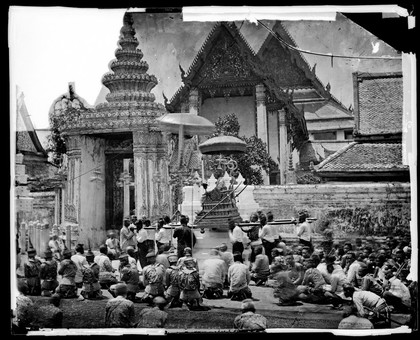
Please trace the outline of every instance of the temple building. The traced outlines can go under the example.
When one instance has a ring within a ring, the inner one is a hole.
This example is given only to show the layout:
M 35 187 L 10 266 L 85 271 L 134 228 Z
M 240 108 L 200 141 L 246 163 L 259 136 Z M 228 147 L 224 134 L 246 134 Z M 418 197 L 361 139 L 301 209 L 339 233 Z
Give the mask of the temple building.
M 403 119 L 403 80 L 402 73 L 353 73 L 355 118 L 354 141 L 331 155 L 322 162 L 316 166 L 316 173 L 329 182 L 359 181 L 376 182 L 396 181 L 403 182 L 409 182 L 409 166 L 403 164 L 402 129 Z
M 86 244 L 88 239 L 92 247 L 96 247 L 105 240 L 106 229 L 120 229 L 124 218 L 134 214 L 140 217 L 145 215 L 152 220 L 170 212 L 166 135 L 160 132 L 154 120 L 166 112 L 164 106 L 155 102 L 155 97 L 151 90 L 157 85 L 157 77 L 147 74 L 148 64 L 143 59 L 143 52 L 136 47 L 140 44 L 136 37 L 131 13 L 125 13 L 118 48 L 115 53 L 116 59 L 110 63 L 111 72 L 106 73 L 101 81 L 109 90 L 105 102 L 91 108 L 76 92 L 71 83 L 69 92 L 57 98 L 53 103 L 50 110 L 50 120 L 59 126 L 65 138 L 67 179 L 64 198 L 64 224 L 78 227 L 78 240 Z
M 308 170 L 310 162 L 316 164 L 345 144 L 350 142 L 353 123 L 353 117 L 350 111 L 331 95 L 329 85 L 324 86 L 315 74 L 315 68 L 311 69 L 301 53 L 284 45 L 273 35 L 269 34 L 257 52 L 254 51 L 234 23 L 221 22 L 214 26 L 186 73 L 181 68 L 183 84 L 166 104 L 168 112 L 188 112 L 200 115 L 214 122 L 221 116 L 233 113 L 237 116 L 240 126 L 239 135 L 249 137 L 255 135 L 265 142 L 269 153 L 273 160 L 278 163 L 278 171 L 265 176 L 265 184 L 286 184 L 286 174 L 289 167 L 289 158 L 293 159 L 292 163 L 302 170 Z M 277 21 L 272 30 L 284 41 L 293 46 L 297 45 L 281 23 Z M 196 147 L 197 142 L 193 138 L 190 142 L 189 162 L 198 170 L 201 157 Z

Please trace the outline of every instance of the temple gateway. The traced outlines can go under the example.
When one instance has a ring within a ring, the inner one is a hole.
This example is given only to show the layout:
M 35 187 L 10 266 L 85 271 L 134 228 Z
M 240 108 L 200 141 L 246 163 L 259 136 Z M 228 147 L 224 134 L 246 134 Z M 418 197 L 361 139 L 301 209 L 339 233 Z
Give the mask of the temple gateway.
M 155 96 L 150 92 L 157 83 L 156 76 L 147 74 L 148 64 L 142 59 L 143 53 L 139 50 L 131 14 L 125 14 L 118 48 L 115 53 L 116 59 L 111 62 L 110 67 L 113 72 L 106 73 L 101 80 L 110 92 L 106 97 L 107 102 L 90 108 L 85 101 L 77 95 L 71 85 L 68 93 L 56 99 L 52 105 L 50 112 L 50 120 L 58 122 L 65 137 L 67 152 L 67 180 L 64 198 L 64 224 L 71 224 L 78 227 L 78 239 L 91 242 L 93 248 L 104 242 L 106 229 L 120 228 L 124 217 L 134 213 L 138 216 L 146 215 L 152 220 L 170 212 L 170 205 L 168 171 L 168 160 L 166 135 L 159 131 L 153 119 L 165 113 L 164 105 L 155 103 Z

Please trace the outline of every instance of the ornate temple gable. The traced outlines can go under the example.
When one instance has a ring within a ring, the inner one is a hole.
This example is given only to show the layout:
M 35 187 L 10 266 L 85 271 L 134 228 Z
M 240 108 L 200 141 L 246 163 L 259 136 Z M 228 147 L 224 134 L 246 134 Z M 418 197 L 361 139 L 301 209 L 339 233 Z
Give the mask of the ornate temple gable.
M 246 60 L 244 55 L 245 51 L 248 47 L 240 46 L 230 31 L 225 28 L 225 26 L 221 26 L 222 28 L 210 51 L 205 57 L 205 62 L 200 68 L 192 80 L 192 85 L 200 88 L 223 87 L 233 87 L 247 85 L 257 84 L 259 80 Z
M 348 111 L 339 100 L 334 97 L 330 92 L 329 85 L 325 86 L 316 75 L 315 67 L 311 68 L 308 63 L 303 54 L 298 51 L 291 49 L 284 45 L 271 34 L 269 34 L 257 53 L 257 55 L 263 64 L 272 71 L 278 85 L 283 91 L 289 89 L 294 89 L 296 93 L 293 96 L 293 100 L 303 100 L 317 98 L 329 100 L 340 106 L 343 110 Z M 296 43 L 285 27 L 278 20 L 272 30 L 277 33 L 281 39 L 290 45 L 297 47 Z
M 276 71 L 276 75 L 280 76 L 277 80 L 279 85 L 291 88 L 294 87 L 314 87 L 324 98 L 328 98 L 330 95 L 316 75 L 315 70 L 310 68 L 308 63 L 302 54 L 299 52 L 282 45 L 272 34 L 269 34 L 257 54 L 263 63 L 270 67 L 270 69 Z M 293 46 L 298 46 L 281 22 L 276 22 L 272 30 L 278 34 L 280 38 L 290 45 Z M 298 79 L 293 79 L 294 75 Z
M 270 34 L 258 53 L 258 55 L 261 59 L 272 71 L 278 82 L 281 87 L 297 88 L 313 86 L 311 80 L 297 64 L 296 59 L 289 49 L 283 47 L 277 39 Z
M 250 91 L 252 87 L 261 82 L 261 78 L 254 71 L 252 66 L 250 65 L 249 60 L 257 61 L 256 55 L 238 29 L 234 23 L 221 22 L 216 24 L 211 31 L 197 54 L 188 70 L 182 77 L 184 85 L 179 88 L 166 106 L 169 111 L 179 111 L 182 103 L 188 99 L 189 91 L 191 87 L 197 87 L 201 89 L 204 97 L 234 96 L 249 95 L 253 93 Z M 221 89 L 222 88 L 232 88 L 231 90 Z

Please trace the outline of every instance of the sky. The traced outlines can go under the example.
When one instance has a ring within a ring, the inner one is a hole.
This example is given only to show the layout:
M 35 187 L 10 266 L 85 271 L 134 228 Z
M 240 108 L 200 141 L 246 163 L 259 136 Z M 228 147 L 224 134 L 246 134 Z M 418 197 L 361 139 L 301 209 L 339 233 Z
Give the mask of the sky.
M 84 9 L 57 7 L 11 7 L 9 13 L 9 33 L 11 105 L 16 97 L 16 85 L 24 94 L 25 102 L 32 121 L 36 129 L 48 128 L 48 112 L 53 101 L 68 90 L 68 82 L 74 82 L 77 94 L 93 105 L 104 100 L 106 89 L 102 88 L 101 78 L 108 70 L 108 65 L 114 58 L 125 9 Z M 187 70 L 214 24 L 213 22 L 183 22 L 181 14 L 157 14 L 136 13 L 134 25 L 145 61 L 149 64 L 149 74 L 154 74 L 160 83 L 151 91 L 155 94 L 157 102 L 163 103 L 162 91 L 170 99 L 181 84 L 179 65 Z M 339 14 L 334 22 L 309 21 L 286 21 L 284 24 L 300 48 L 320 52 L 354 55 L 397 55 L 395 50 L 343 16 Z M 352 72 L 359 71 L 380 72 L 401 71 L 401 62 L 390 60 L 365 61 L 356 59 L 335 59 L 332 65 L 330 58 L 307 55 L 305 57 L 311 67 L 316 63 L 317 75 L 324 85 L 330 82 L 332 94 L 348 108 L 353 102 L 352 85 Z M 266 29 L 246 21 L 237 23 L 252 48 L 257 51 L 269 33 Z M 271 28 L 274 21 L 265 21 Z

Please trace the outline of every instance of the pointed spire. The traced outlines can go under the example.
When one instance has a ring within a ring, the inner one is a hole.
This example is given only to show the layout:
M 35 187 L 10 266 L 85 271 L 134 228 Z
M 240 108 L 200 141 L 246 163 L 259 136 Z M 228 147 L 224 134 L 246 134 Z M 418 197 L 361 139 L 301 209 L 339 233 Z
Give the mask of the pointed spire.
M 326 91 L 329 92 L 330 92 L 331 88 L 331 86 L 329 82 L 328 82 L 326 86 Z
M 109 89 L 110 93 L 106 95 L 106 99 L 109 103 L 116 102 L 145 102 L 154 103 L 149 106 L 158 106 L 154 104 L 155 96 L 150 92 L 157 84 L 157 78 L 153 75 L 147 73 L 149 66 L 147 62 L 142 60 L 143 54 L 141 50 L 137 48 L 139 42 L 135 36 L 136 32 L 133 26 L 134 22 L 132 13 L 125 13 L 123 20 L 123 25 L 120 31 L 120 37 L 118 41 L 119 48 L 115 52 L 116 58 L 110 64 L 110 68 L 112 72 L 108 72 L 103 76 L 102 81 L 103 85 Z
M 180 63 L 179 66 L 179 67 L 181 74 L 181 80 L 184 81 L 185 79 L 185 71 L 182 67 Z

